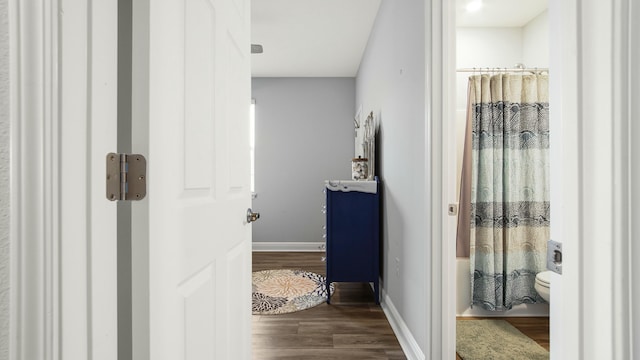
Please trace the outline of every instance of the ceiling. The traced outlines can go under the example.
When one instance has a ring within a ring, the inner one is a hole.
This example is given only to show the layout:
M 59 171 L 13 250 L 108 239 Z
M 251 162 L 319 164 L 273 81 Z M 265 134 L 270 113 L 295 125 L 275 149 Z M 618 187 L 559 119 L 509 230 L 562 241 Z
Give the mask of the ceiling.
M 373 25 L 381 0 L 252 0 L 252 43 L 264 45 L 264 53 L 251 55 L 253 77 L 355 77 Z M 483 6 L 478 12 L 468 13 L 465 8 L 468 0 L 457 0 L 456 14 L 458 26 L 471 27 L 521 27 L 541 13 L 547 8 L 547 0 L 483 0 Z
M 458 27 L 522 27 L 547 9 L 549 0 L 482 0 L 482 7 L 477 12 L 468 12 L 466 9 L 467 4 L 474 0 L 457 0 L 456 9 L 456 21 Z
M 355 77 L 381 0 L 252 0 L 252 43 L 264 45 L 264 53 L 252 55 L 252 75 L 256 77 Z

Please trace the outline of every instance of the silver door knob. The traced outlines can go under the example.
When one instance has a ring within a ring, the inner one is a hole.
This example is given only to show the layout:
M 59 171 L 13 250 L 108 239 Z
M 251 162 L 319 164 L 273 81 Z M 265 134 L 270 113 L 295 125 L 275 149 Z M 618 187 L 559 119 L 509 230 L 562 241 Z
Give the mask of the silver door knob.
M 249 223 L 257 221 L 260 217 L 260 213 L 258 212 L 253 212 L 251 208 L 250 207 L 247 211 L 247 222 Z

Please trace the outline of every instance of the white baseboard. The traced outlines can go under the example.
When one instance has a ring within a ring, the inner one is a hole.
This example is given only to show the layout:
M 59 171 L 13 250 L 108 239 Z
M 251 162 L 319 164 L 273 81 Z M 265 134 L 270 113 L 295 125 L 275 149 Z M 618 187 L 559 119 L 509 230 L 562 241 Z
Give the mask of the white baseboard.
M 425 356 L 411 332 L 393 304 L 390 298 L 385 291 L 382 291 L 382 299 L 381 306 L 408 360 L 425 360 Z
M 253 242 L 252 247 L 253 251 L 260 252 L 322 252 L 325 250 L 321 247 L 325 242 Z

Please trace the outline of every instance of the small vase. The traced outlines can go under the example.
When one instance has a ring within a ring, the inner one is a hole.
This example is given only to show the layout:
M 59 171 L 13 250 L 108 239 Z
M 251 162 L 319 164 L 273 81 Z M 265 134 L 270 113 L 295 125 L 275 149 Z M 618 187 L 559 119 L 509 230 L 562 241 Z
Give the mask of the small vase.
M 359 157 L 352 159 L 352 176 L 353 180 L 367 180 L 369 172 L 368 159 Z

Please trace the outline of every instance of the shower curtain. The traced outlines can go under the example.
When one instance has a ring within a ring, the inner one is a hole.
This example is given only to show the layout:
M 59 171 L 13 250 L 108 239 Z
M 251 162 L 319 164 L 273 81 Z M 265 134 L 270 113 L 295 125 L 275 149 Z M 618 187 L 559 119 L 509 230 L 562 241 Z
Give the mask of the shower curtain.
M 546 268 L 546 243 L 549 238 L 549 126 L 548 75 L 525 75 L 499 74 L 494 76 L 482 75 L 470 77 L 469 90 L 470 124 L 466 127 L 470 133 L 470 182 L 470 225 L 469 233 L 472 305 L 479 305 L 488 310 L 497 311 L 507 310 L 518 304 L 544 302 L 534 289 L 535 275 Z

